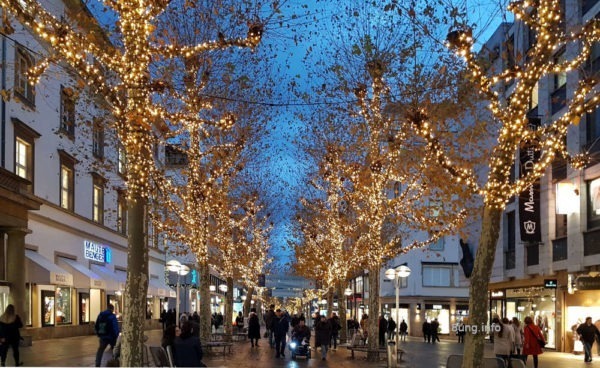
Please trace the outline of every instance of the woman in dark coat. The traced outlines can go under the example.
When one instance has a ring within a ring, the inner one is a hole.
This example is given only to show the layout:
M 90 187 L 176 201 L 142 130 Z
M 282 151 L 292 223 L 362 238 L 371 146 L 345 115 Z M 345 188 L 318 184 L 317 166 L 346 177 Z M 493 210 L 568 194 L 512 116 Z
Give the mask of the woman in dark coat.
M 12 347 L 14 360 L 16 366 L 22 366 L 24 362 L 20 362 L 19 345 L 21 337 L 20 334 L 19 329 L 23 327 L 23 324 L 19 316 L 16 314 L 14 305 L 10 304 L 6 308 L 5 312 L 0 317 L 0 340 L 2 343 L 0 346 L 0 355 L 2 366 L 5 366 L 9 347 Z
M 260 324 L 259 319 L 256 313 L 256 308 L 251 308 L 251 312 L 248 319 L 248 337 L 250 340 L 253 348 L 254 346 L 258 347 L 258 341 L 260 338 Z
M 321 350 L 322 360 L 326 360 L 327 352 L 331 338 L 332 331 L 332 327 L 328 320 L 327 320 L 325 316 L 321 316 L 320 321 L 316 323 L 315 330 L 315 346 L 321 346 Z
M 189 321 L 185 321 L 181 326 L 181 334 L 174 340 L 174 362 L 176 367 L 206 367 L 202 361 L 202 349 L 200 340 L 198 336 L 192 334 L 192 326 Z

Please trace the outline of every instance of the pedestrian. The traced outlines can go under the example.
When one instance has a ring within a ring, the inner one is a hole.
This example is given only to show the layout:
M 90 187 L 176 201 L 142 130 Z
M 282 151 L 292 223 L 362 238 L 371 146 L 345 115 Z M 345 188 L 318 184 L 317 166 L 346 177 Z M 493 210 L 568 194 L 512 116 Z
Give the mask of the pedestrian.
M 431 326 L 427 319 L 423 322 L 422 329 L 424 340 L 424 342 L 429 343 L 431 342 L 431 336 L 430 332 L 431 330 Z
M 263 318 L 265 323 L 267 336 L 265 336 L 269 338 L 269 344 L 271 348 L 274 348 L 274 345 L 273 332 L 271 328 L 273 323 L 273 319 L 275 318 L 275 304 L 270 304 L 269 309 L 265 314 Z
M 387 321 L 383 315 L 380 315 L 378 321 L 378 331 L 379 343 L 379 347 L 385 347 L 385 339 L 387 331 Z
M 592 347 L 595 340 L 597 336 L 600 336 L 600 333 L 598 329 L 592 322 L 592 317 L 587 317 L 584 323 L 579 325 L 576 331 L 579 336 L 583 344 L 585 356 L 584 357 L 584 362 L 592 362 Z
M 514 329 L 510 325 L 506 324 L 498 318 L 494 318 L 492 321 L 493 332 L 494 336 L 494 341 L 493 345 L 494 353 L 497 358 L 501 358 L 505 363 L 505 366 L 511 367 L 510 358 L 511 354 L 514 344 L 515 340 L 514 335 Z
M 99 347 L 96 354 L 96 359 L 95 363 L 96 367 L 100 367 L 103 355 L 105 350 L 109 344 L 112 349 L 116 344 L 116 342 L 119 335 L 119 327 L 117 319 L 114 313 L 114 306 L 109 303 L 107 309 L 99 314 L 95 323 L 95 332 L 99 339 Z
M 440 342 L 439 335 L 438 336 L 439 328 L 439 323 L 436 317 L 434 319 L 430 324 L 430 335 L 432 343 L 434 344 L 437 342 L 435 341 Z
M 201 342 L 198 335 L 192 335 L 192 324 L 188 321 L 184 321 L 181 326 L 181 334 L 174 340 L 173 358 L 176 367 L 207 367 L 202 361 L 202 351 Z
M 240 312 L 239 310 L 238 315 L 235 320 L 236 325 L 238 330 L 238 333 L 243 333 L 244 323 L 244 319 L 243 315 L 241 311 Z
M 363 315 L 360 322 L 360 327 L 362 331 L 364 342 L 365 340 L 365 344 L 366 344 L 368 337 L 368 318 L 369 318 L 367 314 L 363 314 Z
M 462 320 L 460 321 L 459 321 L 456 327 L 456 334 L 458 338 L 458 343 L 464 343 L 464 337 L 466 333 L 465 330 L 465 326 Z
M 521 359 L 522 359 L 521 355 L 523 346 L 523 329 L 519 320 L 517 317 L 513 317 L 512 322 L 512 326 L 514 331 L 515 337 L 515 347 L 514 351 L 516 356 Z
M 406 341 L 406 337 L 408 333 L 408 326 L 404 319 L 403 319 L 400 325 L 399 329 L 401 341 Z
M 316 323 L 315 330 L 315 344 L 321 347 L 321 354 L 322 360 L 326 360 L 328 347 L 330 342 L 331 336 L 332 328 L 330 324 L 327 320 L 325 316 L 321 316 L 320 321 Z
M 528 315 L 524 320 L 525 324 L 524 331 L 523 350 L 524 362 L 527 362 L 528 355 L 533 355 L 534 368 L 538 368 L 538 355 L 543 354 L 542 347 L 539 342 L 545 343 L 542 333 L 539 327 L 534 324 L 532 318 Z
M 396 323 L 391 316 L 390 316 L 387 323 L 387 326 L 388 340 L 390 340 L 394 337 L 394 333 L 396 329 Z
M 24 364 L 20 360 L 19 346 L 21 338 L 19 329 L 23 327 L 22 321 L 19 315 L 16 313 L 14 305 L 9 304 L 0 318 L 0 339 L 2 342 L 0 345 L 0 354 L 2 366 L 5 366 L 9 347 L 12 347 L 14 360 L 16 366 L 21 366 Z
M 260 338 L 260 324 L 259 319 L 256 313 L 256 308 L 252 307 L 250 311 L 251 311 L 248 319 L 248 337 L 250 340 L 252 347 L 258 347 L 258 341 Z
M 286 356 L 284 353 L 286 344 L 286 336 L 289 329 L 289 324 L 288 320 L 279 308 L 278 310 L 277 308 L 275 317 L 273 319 L 272 326 L 271 328 L 273 332 L 275 341 L 276 357 L 277 358 Z
M 167 313 L 166 309 L 163 309 L 160 315 L 160 317 L 159 321 L 161 322 L 163 331 L 165 331 L 167 326 Z
M 200 323 L 200 319 L 199 315 L 197 311 L 194 311 L 193 316 L 192 314 L 191 320 L 197 323 L 198 324 Z
M 161 339 L 161 345 L 165 350 L 166 351 L 168 346 L 169 346 L 173 349 L 174 342 L 176 337 L 180 335 L 180 328 L 175 325 L 169 325 L 165 330 Z
M 337 341 L 339 333 L 341 329 L 340 319 L 339 318 L 335 312 L 334 313 L 333 311 L 332 316 L 329 320 L 332 330 L 331 335 L 331 339 L 333 342 L 333 351 L 337 351 Z M 330 345 L 331 347 L 331 342 Z
M 175 312 L 173 309 L 169 309 L 169 310 L 167 313 L 167 326 L 171 325 L 175 325 L 177 321 L 176 314 L 175 316 Z

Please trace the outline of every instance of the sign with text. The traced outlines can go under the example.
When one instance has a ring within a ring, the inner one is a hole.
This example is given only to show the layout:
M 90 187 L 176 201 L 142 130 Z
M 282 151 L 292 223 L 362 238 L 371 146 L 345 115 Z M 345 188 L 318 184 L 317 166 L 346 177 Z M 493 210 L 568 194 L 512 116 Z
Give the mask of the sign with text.
M 85 240 L 84 243 L 84 258 L 95 261 L 105 263 L 110 263 L 111 254 L 110 249 L 102 245 L 97 244 L 93 242 Z
M 544 282 L 545 288 L 552 288 L 556 289 L 558 285 L 557 280 L 558 279 L 545 279 Z
M 50 272 L 50 283 L 52 284 L 59 285 L 72 286 L 73 284 L 73 278 L 71 274 L 67 274 L 52 272 Z
M 519 194 L 519 219 L 521 240 L 525 242 L 541 242 L 541 234 L 540 187 L 539 179 L 533 183 L 526 187 L 524 191 Z M 538 162 L 541 154 L 537 142 L 527 141 L 522 143 L 520 151 L 520 177 L 522 178 L 531 173 L 532 173 L 534 165 Z M 540 126 L 540 119 L 529 119 L 529 128 L 534 131 Z

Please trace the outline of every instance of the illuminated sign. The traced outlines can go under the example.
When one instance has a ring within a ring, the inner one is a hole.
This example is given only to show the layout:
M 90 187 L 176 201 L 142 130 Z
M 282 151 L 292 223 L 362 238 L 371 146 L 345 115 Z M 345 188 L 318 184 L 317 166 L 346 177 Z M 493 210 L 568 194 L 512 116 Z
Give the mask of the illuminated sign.
M 433 305 L 433 308 L 431 309 L 436 310 L 440 310 L 442 309 L 442 305 Z
M 110 248 L 86 240 L 84 243 L 84 258 L 99 262 L 110 263 L 112 257 Z
M 196 270 L 194 269 L 192 269 L 191 272 L 191 283 L 194 284 L 198 284 L 198 275 Z
M 545 288 L 557 288 L 557 279 L 545 279 L 544 282 Z
M 494 298 L 498 297 L 502 297 L 504 296 L 504 292 L 502 291 L 492 291 L 491 293 L 491 297 Z

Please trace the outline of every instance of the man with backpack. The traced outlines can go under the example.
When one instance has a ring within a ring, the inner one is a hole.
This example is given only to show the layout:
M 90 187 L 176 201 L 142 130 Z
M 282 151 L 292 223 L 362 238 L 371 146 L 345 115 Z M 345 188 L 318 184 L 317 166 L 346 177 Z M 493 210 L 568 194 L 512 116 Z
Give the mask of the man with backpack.
M 114 313 L 114 306 L 110 303 L 106 310 L 100 313 L 97 318 L 95 325 L 95 331 L 99 339 L 99 347 L 97 351 L 95 366 L 100 368 L 103 354 L 107 346 L 110 345 L 112 349 L 115 345 L 119 334 L 119 327 L 117 319 Z

